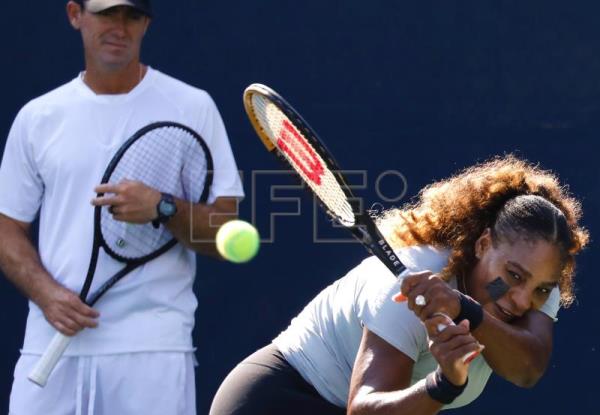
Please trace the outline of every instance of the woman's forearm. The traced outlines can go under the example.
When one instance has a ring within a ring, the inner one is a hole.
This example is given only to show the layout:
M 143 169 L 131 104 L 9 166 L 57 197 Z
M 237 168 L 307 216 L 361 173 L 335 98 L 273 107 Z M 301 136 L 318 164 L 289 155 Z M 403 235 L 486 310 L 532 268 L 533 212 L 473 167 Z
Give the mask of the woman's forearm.
M 364 385 L 358 392 L 348 407 L 348 415 L 407 415 L 411 414 L 430 415 L 437 414 L 443 405 L 430 397 L 425 388 L 425 380 L 421 380 L 410 387 L 401 390 L 385 392 L 377 392 L 369 391 Z
M 545 371 L 552 351 L 552 340 L 553 322 L 549 317 L 539 311 L 531 311 L 512 324 L 507 324 L 484 312 L 484 320 L 477 329 L 473 331 L 473 336 L 481 343 L 485 345 L 484 356 L 487 362 L 494 372 L 516 385 L 523 387 L 531 387 L 539 380 Z

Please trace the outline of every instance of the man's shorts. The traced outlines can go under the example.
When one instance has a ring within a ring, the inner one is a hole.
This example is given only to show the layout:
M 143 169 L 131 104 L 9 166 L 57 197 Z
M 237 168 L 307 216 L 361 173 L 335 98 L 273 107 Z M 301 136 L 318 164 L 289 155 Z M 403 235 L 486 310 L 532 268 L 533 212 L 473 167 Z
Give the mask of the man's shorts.
M 195 415 L 195 378 L 194 374 L 195 362 L 193 352 L 145 352 L 139 353 L 74 357 L 62 357 L 44 388 L 39 387 L 28 380 L 27 375 L 40 357 L 36 355 L 22 355 L 16 365 L 10 401 L 9 415 Z

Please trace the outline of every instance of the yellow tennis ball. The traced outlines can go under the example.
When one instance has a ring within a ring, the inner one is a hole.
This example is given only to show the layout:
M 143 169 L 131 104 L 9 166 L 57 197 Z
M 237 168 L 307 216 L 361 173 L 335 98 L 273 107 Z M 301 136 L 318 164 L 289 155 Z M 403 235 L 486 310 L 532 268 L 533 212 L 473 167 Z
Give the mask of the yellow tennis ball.
M 255 256 L 258 251 L 260 243 L 260 238 L 257 229 L 251 224 L 242 220 L 233 220 L 227 222 L 221 226 L 216 235 L 216 244 L 218 251 L 223 258 L 235 263 L 241 263 L 249 261 Z

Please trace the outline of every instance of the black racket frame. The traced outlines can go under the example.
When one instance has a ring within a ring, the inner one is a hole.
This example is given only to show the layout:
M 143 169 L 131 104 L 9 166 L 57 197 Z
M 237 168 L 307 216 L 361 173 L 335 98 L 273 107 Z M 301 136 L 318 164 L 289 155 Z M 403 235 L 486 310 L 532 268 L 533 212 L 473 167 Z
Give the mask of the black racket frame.
M 177 241 L 174 237 L 155 251 L 141 258 L 131 259 L 123 257 L 110 248 L 103 236 L 101 230 L 101 214 L 102 206 L 96 206 L 94 212 L 94 236 L 89 268 L 80 295 L 81 300 L 90 306 L 94 305 L 113 285 L 134 269 L 157 257 L 176 245 Z M 202 137 L 192 129 L 180 123 L 168 121 L 161 121 L 152 123 L 140 129 L 123 144 L 115 154 L 109 163 L 101 180 L 101 184 L 107 183 L 119 162 L 130 147 L 139 139 L 149 132 L 155 129 L 172 127 L 184 130 L 196 139 L 201 146 L 206 156 L 207 168 L 207 174 L 203 191 L 197 203 L 205 203 L 208 198 L 209 192 L 213 179 L 213 160 L 208 146 Z M 118 261 L 127 265 L 106 281 L 87 299 L 97 264 L 100 248 L 103 248 L 106 253 Z M 102 197 L 105 193 L 98 193 L 96 197 Z

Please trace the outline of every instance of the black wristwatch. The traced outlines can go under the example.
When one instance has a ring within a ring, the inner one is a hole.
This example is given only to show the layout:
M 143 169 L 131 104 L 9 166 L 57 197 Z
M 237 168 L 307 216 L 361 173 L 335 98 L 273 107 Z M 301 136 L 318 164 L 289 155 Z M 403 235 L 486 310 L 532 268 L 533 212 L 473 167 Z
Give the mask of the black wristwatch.
M 159 202 L 156 207 L 157 213 L 158 214 L 157 218 L 152 221 L 153 227 L 158 228 L 160 224 L 164 224 L 169 220 L 177 213 L 177 209 L 174 197 L 167 193 L 161 193 L 161 198 Z

